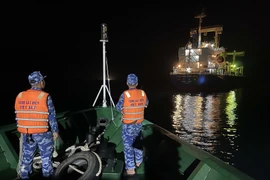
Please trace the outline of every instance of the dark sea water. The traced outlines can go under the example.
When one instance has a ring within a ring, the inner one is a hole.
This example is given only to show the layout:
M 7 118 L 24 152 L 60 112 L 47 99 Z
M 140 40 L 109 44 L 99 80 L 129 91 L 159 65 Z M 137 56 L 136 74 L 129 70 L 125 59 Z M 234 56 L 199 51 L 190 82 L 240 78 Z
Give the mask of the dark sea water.
M 141 86 L 146 92 L 150 101 L 149 106 L 146 110 L 145 118 L 155 123 L 176 134 L 180 137 L 202 149 L 214 155 L 256 179 L 269 179 L 270 177 L 268 172 L 270 159 L 268 146 L 270 145 L 269 136 L 269 90 L 253 87 L 242 89 L 238 89 L 220 93 L 179 93 L 174 88 L 164 84 L 157 84 Z M 101 86 L 102 81 L 84 81 L 74 80 L 60 83 L 62 84 L 53 85 L 48 82 L 46 89 L 52 96 L 57 112 L 68 110 L 76 110 L 91 107 Z M 14 118 L 13 105 L 15 97 L 18 92 L 10 92 L 12 98 L 6 104 L 4 111 L 6 115 L 5 120 L 1 122 L 2 125 L 14 122 Z M 116 103 L 122 91 L 126 89 L 125 80 L 121 81 L 111 81 L 109 88 L 115 104 Z M 102 91 L 96 105 L 101 105 Z M 27 89 L 27 85 L 22 86 Z M 109 101 L 108 95 L 107 100 Z
M 252 89 L 238 89 L 223 93 L 202 94 L 176 93 L 170 93 L 163 97 L 161 97 L 154 102 L 152 100 L 152 105 L 148 111 L 147 118 L 151 119 L 158 124 L 176 134 L 180 137 L 202 149 L 203 149 L 251 176 L 256 179 L 270 179 L 268 172 L 270 159 L 269 152 L 269 147 L 270 143 L 269 138 L 269 95 L 262 92 L 264 91 L 256 91 Z

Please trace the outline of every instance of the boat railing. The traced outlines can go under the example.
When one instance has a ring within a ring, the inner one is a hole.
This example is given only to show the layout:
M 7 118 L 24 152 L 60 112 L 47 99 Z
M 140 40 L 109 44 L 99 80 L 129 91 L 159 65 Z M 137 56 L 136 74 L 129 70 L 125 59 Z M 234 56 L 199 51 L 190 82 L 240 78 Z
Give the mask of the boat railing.
M 151 147 L 156 152 L 147 152 L 150 153 L 166 153 L 166 146 L 170 153 L 177 152 L 173 158 L 178 161 L 177 166 L 179 167 L 176 167 L 186 179 L 200 179 L 204 177 L 203 179 L 207 179 L 210 174 L 215 174 L 215 178 L 220 179 L 241 179 L 250 180 L 254 179 L 250 177 L 234 167 L 226 163 L 220 159 L 205 151 L 199 148 L 192 144 L 191 144 L 180 138 L 178 136 L 163 128 L 154 124 L 148 124 L 143 126 L 143 136 L 145 140 L 150 139 L 146 143 L 150 143 L 150 141 L 156 142 L 156 148 Z M 175 151 L 171 150 L 175 147 Z M 168 154 L 167 157 L 171 155 Z
M 193 70 L 190 72 L 189 73 L 186 69 L 182 68 L 185 70 L 175 70 L 169 74 L 172 74 L 170 75 L 183 74 L 206 74 L 219 75 L 236 76 L 244 76 L 243 70 L 243 66 L 241 66 L 236 69 L 232 70 L 233 69 L 228 69 L 226 70 L 224 69 L 210 68 L 202 70 Z

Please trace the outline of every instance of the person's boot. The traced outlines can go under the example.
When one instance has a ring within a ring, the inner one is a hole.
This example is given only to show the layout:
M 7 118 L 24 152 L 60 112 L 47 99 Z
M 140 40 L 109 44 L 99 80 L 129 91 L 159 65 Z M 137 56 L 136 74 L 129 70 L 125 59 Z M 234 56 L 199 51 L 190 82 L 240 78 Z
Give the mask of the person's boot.
M 126 170 L 127 175 L 131 175 L 131 176 L 136 174 L 135 169 L 129 169 L 131 170 Z

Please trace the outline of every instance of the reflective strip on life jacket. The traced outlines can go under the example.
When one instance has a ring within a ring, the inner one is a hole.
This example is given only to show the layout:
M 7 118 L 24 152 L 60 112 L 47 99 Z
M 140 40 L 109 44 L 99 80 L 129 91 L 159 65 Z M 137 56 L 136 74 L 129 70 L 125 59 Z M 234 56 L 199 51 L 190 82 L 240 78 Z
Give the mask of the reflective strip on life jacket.
M 48 112 L 44 112 L 34 111 L 25 111 L 21 110 L 23 111 L 15 111 L 15 113 L 21 113 L 34 114 L 50 114 Z
M 125 92 L 125 94 L 126 94 L 129 99 L 131 96 L 129 93 L 130 92 Z
M 48 119 L 41 119 L 27 118 L 14 118 L 17 120 L 24 120 L 37 121 L 45 121 L 46 122 L 47 121 L 48 123 Z
M 121 118 L 124 120 L 131 120 L 136 121 L 142 119 L 140 118 Z
M 17 125 L 18 127 L 23 128 L 28 128 L 26 129 L 31 128 L 49 128 L 49 126 L 29 126 Z
M 126 107 L 121 108 L 124 109 L 130 109 L 139 108 L 143 108 L 147 106 L 138 106 L 134 107 L 130 106 L 126 106 Z

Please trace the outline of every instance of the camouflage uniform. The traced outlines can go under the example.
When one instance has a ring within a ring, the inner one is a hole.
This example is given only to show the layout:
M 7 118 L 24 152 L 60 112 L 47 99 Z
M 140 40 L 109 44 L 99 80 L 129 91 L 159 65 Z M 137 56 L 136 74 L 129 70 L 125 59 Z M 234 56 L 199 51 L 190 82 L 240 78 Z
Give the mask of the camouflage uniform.
M 53 175 L 54 171 L 52 164 L 52 156 L 54 148 L 54 143 L 53 136 L 52 132 L 54 132 L 58 133 L 58 125 L 56 119 L 56 115 L 54 105 L 51 97 L 49 94 L 47 101 L 48 108 L 49 114 L 48 120 L 52 131 L 45 132 L 46 133 L 33 134 L 30 136 L 26 134 L 21 134 L 22 136 L 22 156 L 20 160 L 19 173 L 21 179 L 27 179 L 29 178 L 29 174 L 32 173 L 32 162 L 38 146 L 40 153 L 42 160 L 42 172 L 44 177 L 48 177 Z M 42 81 L 45 77 L 43 77 L 39 71 L 35 71 L 28 76 L 29 84 L 34 85 Z M 30 88 L 33 89 L 38 90 L 42 90 L 41 89 L 34 87 Z
M 143 161 L 143 151 L 139 149 L 133 147 L 133 144 L 135 140 L 140 134 L 142 127 L 142 123 L 136 124 L 126 124 L 122 123 L 122 137 L 124 148 L 125 165 L 125 169 L 129 170 L 131 169 L 135 169 L 135 163 L 139 164 Z M 127 83 L 130 85 L 135 85 L 137 82 L 138 84 L 138 77 L 134 74 L 129 74 L 127 78 Z M 121 95 L 117 104 L 116 105 L 116 109 L 119 111 L 121 111 L 123 106 L 124 100 L 124 94 L 121 94 Z M 146 103 L 146 105 L 147 107 L 149 102 L 147 98 Z M 134 158 L 135 160 L 135 161 L 134 163 Z

